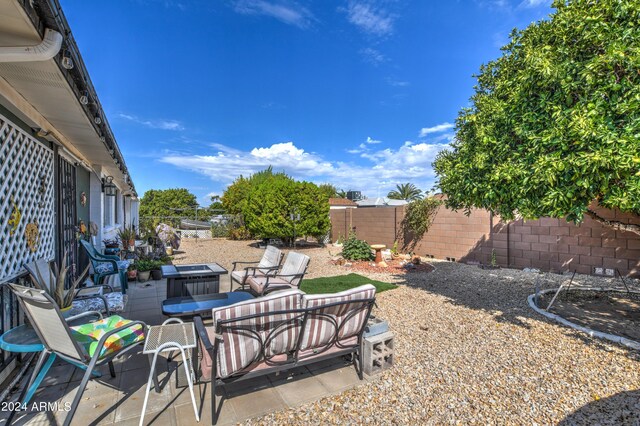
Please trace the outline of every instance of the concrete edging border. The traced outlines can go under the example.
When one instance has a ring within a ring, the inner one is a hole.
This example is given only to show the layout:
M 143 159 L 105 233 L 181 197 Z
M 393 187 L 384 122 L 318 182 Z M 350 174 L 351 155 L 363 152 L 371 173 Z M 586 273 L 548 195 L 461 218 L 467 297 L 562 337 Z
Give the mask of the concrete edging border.
M 611 341 L 636 350 L 640 350 L 640 342 L 619 336 L 594 330 L 574 323 L 556 314 L 551 313 L 539 307 L 535 303 L 536 294 L 535 293 L 528 296 L 528 304 L 533 310 L 549 319 L 556 321 L 566 326 L 585 333 L 591 337 L 594 337 Z M 594 287 L 584 287 L 577 290 L 608 292 L 621 292 L 621 290 L 617 289 Z M 558 289 L 549 289 L 541 290 L 539 294 L 555 293 Z M 631 293 L 640 294 L 640 291 L 630 290 Z

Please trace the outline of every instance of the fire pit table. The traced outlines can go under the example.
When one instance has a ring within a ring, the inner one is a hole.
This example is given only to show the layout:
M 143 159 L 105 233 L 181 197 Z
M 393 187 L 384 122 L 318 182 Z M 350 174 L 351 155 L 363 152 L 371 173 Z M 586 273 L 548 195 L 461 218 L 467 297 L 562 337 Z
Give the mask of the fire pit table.
M 219 293 L 220 276 L 229 272 L 215 262 L 210 264 L 172 265 L 165 265 L 161 268 L 163 278 L 167 279 L 167 288 L 166 299 L 170 298 L 201 295 Z

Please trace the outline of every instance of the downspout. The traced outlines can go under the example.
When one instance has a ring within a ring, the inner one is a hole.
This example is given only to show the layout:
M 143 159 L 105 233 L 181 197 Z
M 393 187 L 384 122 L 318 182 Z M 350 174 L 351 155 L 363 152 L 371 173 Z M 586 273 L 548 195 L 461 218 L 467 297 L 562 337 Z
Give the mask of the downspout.
M 11 62 L 22 62 L 45 61 L 50 59 L 56 56 L 60 50 L 63 41 L 63 37 L 59 32 L 47 28 L 43 39 L 41 43 L 35 46 L 11 47 L 0 47 L 0 63 Z

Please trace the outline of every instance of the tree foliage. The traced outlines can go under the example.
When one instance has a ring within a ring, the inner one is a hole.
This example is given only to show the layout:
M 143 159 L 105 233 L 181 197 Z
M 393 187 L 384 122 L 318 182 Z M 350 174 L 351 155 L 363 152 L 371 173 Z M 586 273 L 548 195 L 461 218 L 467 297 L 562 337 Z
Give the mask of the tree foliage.
M 325 184 L 320 184 L 318 187 L 327 199 L 332 198 L 345 198 L 346 194 L 345 192 L 339 189 L 334 185 L 327 183 L 323 183 Z
M 270 168 L 246 178 L 239 178 L 227 188 L 222 198 L 227 211 L 241 213 L 247 230 L 255 237 L 264 238 L 280 238 L 287 242 L 292 242 L 294 236 L 312 236 L 320 240 L 328 231 L 330 227 L 329 209 L 327 193 L 311 182 L 298 182 L 283 173 L 274 173 Z M 235 204 L 231 206 L 232 199 Z
M 407 183 L 403 184 L 396 184 L 396 190 L 393 190 L 388 193 L 387 197 L 391 199 L 411 201 L 421 199 L 423 198 L 422 191 L 412 183 Z
M 176 189 L 156 190 L 148 190 L 141 199 L 139 211 L 140 216 L 146 216 L 165 217 L 174 216 L 195 217 L 195 206 L 197 206 L 197 201 L 196 196 L 184 188 L 174 188 Z
M 399 230 L 400 235 L 397 235 L 397 238 L 404 241 L 403 248 L 410 251 L 414 249 L 417 244 L 421 241 L 424 235 L 428 230 L 431 225 L 439 207 L 443 203 L 440 199 L 432 197 L 414 200 L 406 206 L 405 214 L 402 220 Z
M 589 207 L 594 200 L 601 206 L 640 214 L 640 0 L 576 0 L 556 1 L 552 4 L 556 10 L 549 19 L 533 24 L 521 31 L 514 31 L 501 57 L 481 67 L 471 106 L 461 111 L 456 123 L 457 134 L 452 151 L 441 152 L 434 164 L 441 190 L 448 195 L 447 206 L 457 209 L 485 208 L 509 220 L 518 214 L 525 218 L 552 217 L 580 221 L 585 214 L 603 222 Z

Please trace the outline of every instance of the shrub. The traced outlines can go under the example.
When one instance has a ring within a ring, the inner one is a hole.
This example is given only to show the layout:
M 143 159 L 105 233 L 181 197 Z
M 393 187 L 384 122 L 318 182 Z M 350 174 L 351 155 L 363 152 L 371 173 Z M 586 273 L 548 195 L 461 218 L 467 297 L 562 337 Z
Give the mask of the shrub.
M 345 259 L 354 261 L 357 260 L 365 260 L 363 261 L 373 260 L 373 255 L 372 250 L 368 243 L 365 241 L 357 239 L 355 233 L 351 232 L 348 238 L 343 245 L 342 255 Z
M 240 227 L 234 228 L 229 230 L 228 237 L 231 240 L 248 240 L 252 238 L 250 233 L 247 229 L 247 228 L 243 226 L 238 226 Z

